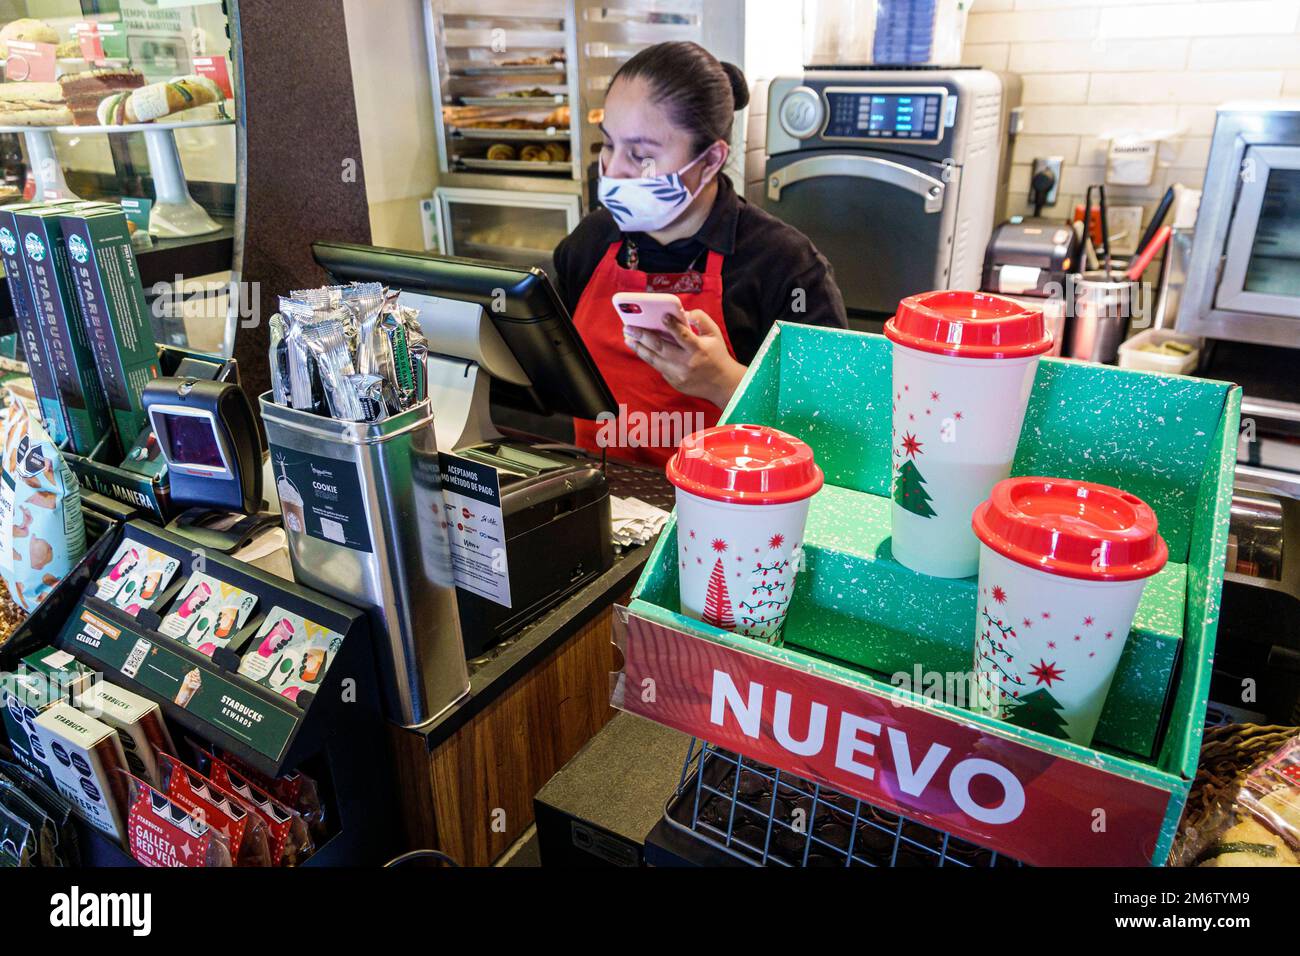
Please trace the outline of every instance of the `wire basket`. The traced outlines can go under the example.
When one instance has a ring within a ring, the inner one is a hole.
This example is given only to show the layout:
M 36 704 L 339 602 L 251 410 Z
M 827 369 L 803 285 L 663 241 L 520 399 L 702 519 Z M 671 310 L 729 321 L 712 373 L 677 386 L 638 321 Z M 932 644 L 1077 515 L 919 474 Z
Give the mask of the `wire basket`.
M 1009 857 L 847 795 L 694 738 L 689 745 L 679 784 L 666 809 L 668 823 L 750 865 L 798 867 L 821 866 L 915 867 L 956 866 L 967 868 L 1022 865 Z

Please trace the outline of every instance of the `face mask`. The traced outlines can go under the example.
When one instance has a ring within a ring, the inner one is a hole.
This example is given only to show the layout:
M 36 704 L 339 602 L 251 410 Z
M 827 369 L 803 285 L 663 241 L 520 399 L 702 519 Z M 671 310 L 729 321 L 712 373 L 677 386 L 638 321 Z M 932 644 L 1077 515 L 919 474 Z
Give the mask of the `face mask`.
M 613 178 L 605 175 L 602 161 L 598 192 L 598 199 L 610 212 L 622 232 L 655 232 L 670 225 L 693 200 L 704 183 L 693 192 L 687 189 L 681 178 L 682 174 L 703 159 L 704 153 L 676 172 L 662 176 L 633 178 Z

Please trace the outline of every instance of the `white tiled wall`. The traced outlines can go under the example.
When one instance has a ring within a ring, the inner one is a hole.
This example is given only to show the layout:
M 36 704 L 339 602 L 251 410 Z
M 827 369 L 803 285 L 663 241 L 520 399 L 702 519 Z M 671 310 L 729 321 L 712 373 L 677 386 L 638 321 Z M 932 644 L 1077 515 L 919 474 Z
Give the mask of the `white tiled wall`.
M 800 72 L 802 67 L 802 4 L 796 0 L 746 0 L 744 50 L 744 69 L 751 88 L 751 100 L 746 112 L 745 161 L 746 194 L 751 201 L 757 201 L 763 187 L 765 139 L 767 116 L 767 88 L 771 79 L 779 75 Z
M 1103 181 L 1106 146 L 1112 134 L 1137 133 L 1161 138 L 1160 165 L 1149 187 L 1106 187 L 1110 202 L 1142 203 L 1148 215 L 1168 184 L 1179 181 L 1200 188 L 1217 104 L 1233 99 L 1300 98 L 1300 0 L 975 0 L 967 28 L 964 62 L 1020 74 L 1023 80 L 1024 128 L 1015 145 L 1007 213 L 1028 213 L 1027 192 L 1032 158 L 1060 154 L 1065 160 L 1060 199 L 1048 212 L 1061 216 L 1082 200 L 1086 185 Z

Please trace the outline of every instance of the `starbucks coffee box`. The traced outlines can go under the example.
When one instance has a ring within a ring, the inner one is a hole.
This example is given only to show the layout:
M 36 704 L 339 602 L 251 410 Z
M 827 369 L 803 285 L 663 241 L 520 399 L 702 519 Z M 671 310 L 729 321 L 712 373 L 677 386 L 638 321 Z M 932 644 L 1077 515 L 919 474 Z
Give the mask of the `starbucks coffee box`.
M 54 786 L 54 777 L 46 762 L 46 754 L 36 736 L 34 724 L 40 713 L 50 706 L 59 702 L 59 698 L 51 696 L 51 685 L 38 675 L 27 672 L 0 674 L 0 713 L 10 747 L 18 763 L 50 786 Z
M 47 762 L 57 789 L 85 822 L 120 842 L 125 838 L 124 808 L 127 804 L 126 790 L 128 782 L 126 757 L 117 732 L 107 724 L 85 714 L 66 703 L 58 703 L 48 708 L 35 719 L 36 736 L 47 755 Z
M 14 214 L 18 245 L 28 280 L 28 288 L 44 341 L 51 375 L 65 415 L 70 449 L 81 456 L 90 455 L 102 439 L 114 433 L 108 407 L 95 367 L 95 361 L 81 316 L 80 304 L 69 268 L 59 217 L 61 213 L 80 205 L 59 203 L 28 207 Z
M 149 422 L 140 396 L 148 382 L 159 375 L 158 351 L 125 216 L 119 206 L 88 207 L 68 206 L 59 217 L 69 267 L 80 306 L 80 313 L 121 447 L 128 450 Z
M 48 682 L 54 690 L 53 699 L 62 700 L 72 700 L 88 689 L 97 679 L 97 672 L 79 661 L 71 654 L 58 648 L 48 647 L 37 651 L 22 658 L 20 669 L 32 674 L 38 675 Z
M 14 212 L 26 208 L 31 204 L 0 207 L 0 261 L 7 279 L 14 311 L 16 331 L 20 339 L 43 423 L 56 445 L 62 445 L 68 434 L 66 419 L 52 374 L 44 338 L 32 298 L 25 267 L 21 256 Z
M 74 699 L 75 706 L 84 713 L 97 719 L 116 730 L 122 746 L 128 769 L 135 775 L 156 788 L 161 787 L 157 752 L 174 753 L 175 748 L 164 722 L 159 705 L 129 690 L 104 681 L 98 681 Z

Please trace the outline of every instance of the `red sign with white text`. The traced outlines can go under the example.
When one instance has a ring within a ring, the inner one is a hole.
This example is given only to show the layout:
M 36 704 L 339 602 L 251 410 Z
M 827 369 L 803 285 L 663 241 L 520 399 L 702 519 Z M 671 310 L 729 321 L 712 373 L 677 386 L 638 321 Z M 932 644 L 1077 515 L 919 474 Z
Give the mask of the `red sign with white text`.
M 224 57 L 193 57 L 194 74 L 212 79 L 217 85 L 227 99 L 233 98 L 233 90 L 230 78 L 228 64 Z
M 926 709 L 717 644 L 628 614 L 624 643 L 625 664 L 612 705 L 822 784 L 1034 865 L 1150 865 L 1170 797 L 1164 790 L 1051 754 Z
M 83 22 L 75 25 L 74 32 L 78 41 L 82 58 L 92 63 L 103 61 L 106 57 L 98 24 L 93 22 Z
M 10 81 L 53 82 L 56 78 L 56 48 L 54 44 L 15 40 L 9 40 L 8 45 L 8 56 L 5 69 L 5 78 Z

